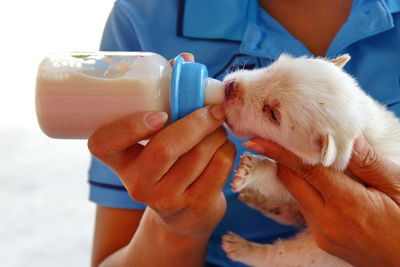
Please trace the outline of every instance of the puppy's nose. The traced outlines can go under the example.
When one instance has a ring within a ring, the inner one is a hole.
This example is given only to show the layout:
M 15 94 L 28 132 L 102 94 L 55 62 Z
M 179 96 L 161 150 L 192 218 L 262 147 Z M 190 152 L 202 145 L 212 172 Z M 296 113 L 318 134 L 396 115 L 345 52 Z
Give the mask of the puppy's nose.
M 225 86 L 225 100 L 229 100 L 235 98 L 237 94 L 237 89 L 236 82 L 233 80 L 229 81 L 228 81 Z

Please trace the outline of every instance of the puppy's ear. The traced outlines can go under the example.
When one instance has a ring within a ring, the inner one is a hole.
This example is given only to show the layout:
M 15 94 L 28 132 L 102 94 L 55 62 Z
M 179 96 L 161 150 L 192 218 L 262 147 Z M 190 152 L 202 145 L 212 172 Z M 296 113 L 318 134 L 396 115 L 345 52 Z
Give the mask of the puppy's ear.
M 346 54 L 342 55 L 334 59 L 329 60 L 337 66 L 341 68 L 343 68 L 345 65 L 351 58 L 349 54 Z
M 325 136 L 321 136 L 322 143 L 321 150 L 321 163 L 324 167 L 328 167 L 332 165 L 337 169 L 342 170 L 346 168 L 351 156 L 353 146 L 354 142 L 353 140 L 337 140 L 330 134 L 326 134 Z
M 337 149 L 335 141 L 332 135 L 331 134 L 327 134 L 327 135 L 320 137 L 322 138 L 321 157 L 321 162 L 324 167 L 328 167 L 332 165 L 335 160 L 337 156 Z

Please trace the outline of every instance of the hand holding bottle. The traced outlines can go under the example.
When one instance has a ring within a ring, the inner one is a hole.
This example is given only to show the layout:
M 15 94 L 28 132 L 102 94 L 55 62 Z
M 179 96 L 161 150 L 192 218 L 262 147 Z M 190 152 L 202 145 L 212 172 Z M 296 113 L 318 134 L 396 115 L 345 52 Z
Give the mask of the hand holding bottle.
M 157 215 L 160 222 L 171 231 L 179 235 L 194 236 L 209 235 L 215 226 L 221 219 L 225 211 L 225 200 L 221 190 L 231 171 L 235 154 L 235 149 L 232 143 L 227 140 L 226 132 L 221 126 L 225 115 L 219 105 L 200 109 L 162 130 L 158 132 L 165 121 L 165 113 L 139 113 L 129 116 L 98 129 L 89 139 L 89 147 L 92 153 L 111 168 L 120 178 L 132 198 L 149 206 Z M 150 136 L 153 136 L 146 146 L 136 143 Z
M 224 119 L 224 113 L 221 106 L 216 105 L 202 108 L 161 130 L 168 116 L 163 112 L 144 112 L 131 115 L 98 129 L 90 138 L 88 144 L 92 153 L 102 161 L 113 169 L 120 178 L 132 198 L 149 206 L 155 213 L 160 221 L 170 230 L 178 234 L 190 236 L 209 235 L 215 226 L 221 219 L 225 211 L 225 200 L 221 191 L 231 171 L 235 155 L 235 149 L 232 143 L 227 140 L 227 134 L 221 125 Z M 148 144 L 144 146 L 137 142 L 152 136 Z

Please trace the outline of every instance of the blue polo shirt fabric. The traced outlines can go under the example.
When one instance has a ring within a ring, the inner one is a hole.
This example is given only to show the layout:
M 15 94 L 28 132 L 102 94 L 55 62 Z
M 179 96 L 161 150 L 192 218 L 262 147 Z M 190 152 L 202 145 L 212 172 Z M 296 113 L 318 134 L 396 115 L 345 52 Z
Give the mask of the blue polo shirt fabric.
M 146 51 L 158 53 L 169 60 L 182 52 L 190 52 L 194 54 L 197 61 L 207 65 L 210 76 L 221 80 L 228 73 L 237 69 L 252 69 L 267 66 L 285 52 L 294 56 L 312 56 L 311 52 L 298 40 L 291 35 L 286 29 L 260 7 L 256 0 L 167 0 L 116 0 L 105 27 L 100 50 L 109 51 Z M 400 115 L 400 27 L 400 0 L 355 0 L 347 21 L 336 35 L 327 52 L 326 57 L 332 58 L 345 53 L 350 54 L 352 58 L 345 68 L 347 72 L 356 77 L 363 89 L 374 98 L 386 106 L 398 116 Z M 230 188 L 232 174 L 223 190 L 227 200 L 227 212 L 211 236 L 208 247 L 207 262 L 218 266 L 245 266 L 239 263 L 230 261 L 220 247 L 222 235 L 228 231 L 232 231 L 251 241 L 269 243 L 280 237 L 287 237 L 295 234 L 296 229 L 278 224 L 240 202 Z M 117 176 L 106 166 L 93 157 L 89 171 L 90 200 L 102 206 L 126 209 L 145 209 L 144 205 L 131 199 Z M 239 157 L 246 149 L 239 143 L 243 141 L 229 135 L 230 139 L 235 143 L 238 155 L 235 161 L 234 169 L 238 166 Z

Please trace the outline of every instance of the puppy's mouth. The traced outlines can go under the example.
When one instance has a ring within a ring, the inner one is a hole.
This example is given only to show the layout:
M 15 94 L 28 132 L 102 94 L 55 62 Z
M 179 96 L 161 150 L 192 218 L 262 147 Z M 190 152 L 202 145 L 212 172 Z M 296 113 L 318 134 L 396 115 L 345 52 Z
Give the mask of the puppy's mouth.
M 225 83 L 225 89 L 224 87 L 225 95 L 225 100 L 229 101 L 230 100 L 234 99 L 237 95 L 236 85 L 234 80 L 230 80 Z
M 226 117 L 225 124 L 234 135 L 240 138 L 244 138 L 249 136 L 249 134 L 241 129 L 240 124 L 237 119 L 241 118 L 243 99 L 243 92 L 239 88 L 239 83 L 233 79 L 225 81 L 224 90 L 224 95 L 225 93 L 223 104 L 225 111 L 227 115 Z

